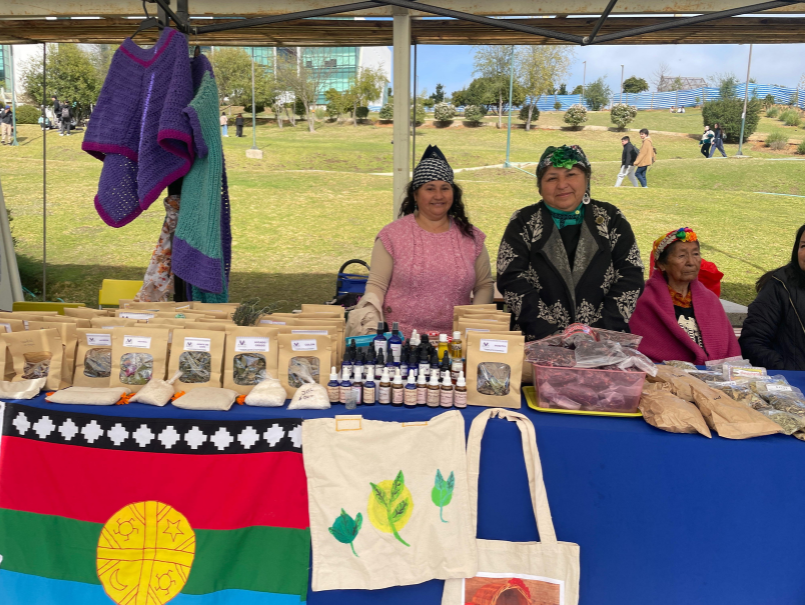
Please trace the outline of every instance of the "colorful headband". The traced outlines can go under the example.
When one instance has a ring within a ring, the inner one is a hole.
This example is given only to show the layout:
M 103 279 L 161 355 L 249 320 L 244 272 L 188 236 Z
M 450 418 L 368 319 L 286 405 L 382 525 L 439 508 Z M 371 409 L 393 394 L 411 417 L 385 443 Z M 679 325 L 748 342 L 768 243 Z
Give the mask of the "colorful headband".
M 453 171 L 442 152 L 435 146 L 429 145 L 425 151 L 419 163 L 414 170 L 413 177 L 413 186 L 414 190 L 429 182 L 436 181 L 443 181 L 452 184 L 454 177 Z
M 586 168 L 590 168 L 590 164 L 582 149 L 578 145 L 564 146 L 558 147 L 549 146 L 542 155 L 539 162 L 537 171 L 539 172 L 550 166 L 569 169 L 578 164 Z
M 674 230 L 659 238 L 654 242 L 652 250 L 652 256 L 655 260 L 658 260 L 663 251 L 669 246 L 677 241 L 688 242 L 698 241 L 698 237 L 694 231 L 688 227 L 687 227 Z

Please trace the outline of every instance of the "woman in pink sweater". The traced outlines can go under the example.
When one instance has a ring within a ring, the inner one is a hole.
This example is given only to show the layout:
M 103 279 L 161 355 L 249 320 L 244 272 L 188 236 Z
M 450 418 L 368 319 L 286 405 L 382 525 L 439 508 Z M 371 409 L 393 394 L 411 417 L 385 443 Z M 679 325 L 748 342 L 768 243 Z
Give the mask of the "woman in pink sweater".
M 489 256 L 484 244 L 485 234 L 470 223 L 462 199 L 462 190 L 453 180 L 453 172 L 441 151 L 436 146 L 428 146 L 415 170 L 400 212 L 400 218 L 385 226 L 378 235 L 373 249 L 370 273 L 365 294 L 358 306 L 362 311 L 360 325 L 348 328 L 352 334 L 369 333 L 381 320 L 390 324 L 397 321 L 404 335 L 409 336 L 414 328 L 420 332 L 433 331 L 448 333 L 452 331 L 454 305 L 492 303 L 494 289 Z
M 638 349 L 654 361 L 679 360 L 701 365 L 708 360 L 725 358 L 742 354 L 732 327 L 717 296 L 697 280 L 701 264 L 700 245 L 695 233 L 688 227 L 672 231 L 656 240 L 652 250 L 655 266 L 630 320 L 631 331 L 644 337 Z

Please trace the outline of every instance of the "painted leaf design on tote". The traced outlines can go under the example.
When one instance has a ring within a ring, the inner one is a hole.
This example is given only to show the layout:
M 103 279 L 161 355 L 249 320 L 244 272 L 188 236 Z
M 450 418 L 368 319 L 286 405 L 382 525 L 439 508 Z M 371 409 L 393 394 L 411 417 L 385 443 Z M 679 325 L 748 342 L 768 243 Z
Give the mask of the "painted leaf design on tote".
M 357 536 L 362 526 L 362 515 L 359 511 L 354 520 L 348 515 L 344 509 L 341 509 L 341 514 L 337 517 L 329 531 L 339 542 L 349 544 L 354 555 L 358 556 L 354 548 L 353 542 Z
M 378 483 L 370 483 L 371 491 L 367 508 L 368 517 L 372 524 L 379 530 L 386 533 L 391 533 L 400 542 L 406 546 L 411 546 L 400 536 L 399 531 L 407 524 L 411 517 L 414 505 L 411 493 L 405 485 L 405 479 L 401 470 L 394 480 L 385 480 Z
M 434 504 L 440 508 L 440 518 L 442 522 L 447 522 L 443 517 L 443 508 L 450 504 L 455 486 L 455 479 L 454 472 L 451 472 L 447 480 L 444 479 L 440 469 L 437 469 L 434 488 L 432 490 L 431 497 Z

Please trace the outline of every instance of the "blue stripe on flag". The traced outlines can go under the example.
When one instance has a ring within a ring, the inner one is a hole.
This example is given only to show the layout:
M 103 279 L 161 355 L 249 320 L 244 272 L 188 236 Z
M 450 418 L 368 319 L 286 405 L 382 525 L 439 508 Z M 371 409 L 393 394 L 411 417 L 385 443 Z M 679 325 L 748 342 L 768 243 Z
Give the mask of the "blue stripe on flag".
M 104 591 L 102 586 L 47 578 L 3 570 L 0 570 L 0 602 L 5 605 L 110 605 L 111 601 Z M 170 601 L 170 605 L 304 605 L 297 595 L 278 594 L 239 590 L 224 590 L 203 595 L 192 595 L 180 594 Z

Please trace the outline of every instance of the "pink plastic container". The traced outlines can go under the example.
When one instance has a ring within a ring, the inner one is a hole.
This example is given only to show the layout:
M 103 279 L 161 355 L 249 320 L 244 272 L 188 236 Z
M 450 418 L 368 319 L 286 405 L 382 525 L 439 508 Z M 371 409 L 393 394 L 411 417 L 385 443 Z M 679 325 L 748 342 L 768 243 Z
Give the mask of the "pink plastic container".
M 646 375 L 644 372 L 632 372 L 594 369 L 550 367 L 533 364 L 534 370 L 534 379 L 539 407 L 582 411 L 632 413 L 637 411 Z

